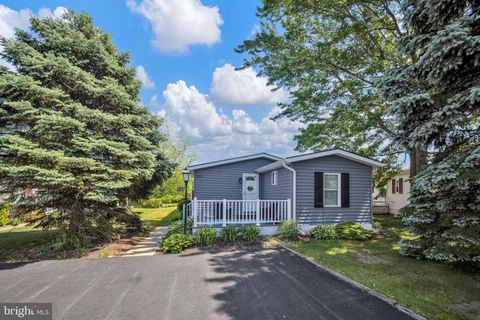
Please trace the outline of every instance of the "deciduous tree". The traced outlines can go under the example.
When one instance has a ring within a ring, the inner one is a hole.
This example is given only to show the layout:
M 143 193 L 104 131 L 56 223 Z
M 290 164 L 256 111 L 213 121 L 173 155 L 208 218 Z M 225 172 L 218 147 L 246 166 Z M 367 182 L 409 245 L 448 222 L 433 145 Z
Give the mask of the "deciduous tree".
M 406 150 L 400 149 L 390 143 L 395 119 L 386 113 L 388 107 L 373 82 L 392 65 L 403 63 L 404 58 L 397 53 L 395 42 L 406 33 L 400 21 L 401 13 L 399 5 L 402 1 L 379 0 L 366 1 L 350 0 L 268 0 L 257 10 L 262 24 L 252 40 L 247 40 L 236 50 L 249 55 L 243 67 L 254 66 L 259 70 L 259 74 L 266 76 L 271 84 L 289 89 L 292 98 L 281 106 L 283 111 L 279 116 L 301 121 L 306 125 L 297 137 L 297 150 L 304 151 L 308 149 L 317 150 L 340 147 L 368 157 L 380 157 L 388 165 L 385 171 L 396 172 L 399 168 L 399 158 Z M 385 178 L 380 185 L 387 183 Z

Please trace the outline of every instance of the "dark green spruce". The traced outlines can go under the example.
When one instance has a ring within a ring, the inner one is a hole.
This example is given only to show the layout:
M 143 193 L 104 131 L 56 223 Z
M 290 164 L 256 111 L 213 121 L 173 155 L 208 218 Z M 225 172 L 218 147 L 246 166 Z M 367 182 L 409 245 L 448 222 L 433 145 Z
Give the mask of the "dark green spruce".
M 410 60 L 407 64 L 391 70 L 380 83 L 385 96 L 392 103 L 391 112 L 398 121 L 395 130 L 395 142 L 409 150 L 417 148 L 430 150 L 429 164 L 413 179 L 410 199 L 412 207 L 405 211 L 403 221 L 419 238 L 402 242 L 401 249 L 402 254 L 448 262 L 465 262 L 480 265 L 480 4 L 476 0 L 417 0 L 407 2 L 405 6 L 405 25 L 411 33 L 399 42 L 399 51 Z
M 4 49 L 2 57 L 13 64 L 16 71 L 2 69 L 0 73 L 0 192 L 16 195 L 15 211 L 20 215 L 32 212 L 37 213 L 39 227 L 64 229 L 68 245 L 83 246 L 92 242 L 110 240 L 122 226 L 126 228 L 139 224 L 138 217 L 125 207 L 127 197 L 137 198 L 147 195 L 152 188 L 170 174 L 170 165 L 159 150 L 165 138 L 159 131 L 162 120 L 150 112 L 140 104 L 140 83 L 135 78 L 135 70 L 129 65 L 130 59 L 128 53 L 118 51 L 112 43 L 110 36 L 94 26 L 89 15 L 69 12 L 62 19 L 42 18 L 32 18 L 30 31 L 17 31 L 15 39 L 0 39 Z M 35 193 L 29 198 L 24 191 L 31 187 Z

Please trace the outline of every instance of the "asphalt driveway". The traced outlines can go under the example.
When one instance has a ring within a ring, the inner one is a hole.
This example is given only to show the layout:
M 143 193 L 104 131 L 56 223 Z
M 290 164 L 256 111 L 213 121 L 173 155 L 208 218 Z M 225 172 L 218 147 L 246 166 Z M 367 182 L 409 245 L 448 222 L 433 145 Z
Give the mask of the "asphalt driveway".
M 187 255 L 164 255 L 95 259 L 79 259 L 39 262 L 0 270 L 0 302 L 52 302 L 54 319 L 245 319 L 371 319 L 409 319 L 406 315 L 380 300 L 332 276 L 286 250 L 281 249 L 254 252 L 198 253 Z

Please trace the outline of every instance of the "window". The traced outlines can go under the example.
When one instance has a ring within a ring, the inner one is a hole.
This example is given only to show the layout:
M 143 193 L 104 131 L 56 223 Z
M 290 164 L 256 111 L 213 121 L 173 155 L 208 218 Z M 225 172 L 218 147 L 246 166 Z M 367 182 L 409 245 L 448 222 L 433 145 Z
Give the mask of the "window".
M 324 203 L 325 207 L 340 207 L 340 186 L 341 188 L 340 177 L 341 175 L 338 173 L 324 173 Z
M 278 173 L 278 171 L 272 171 L 271 174 L 271 185 L 277 185 Z
M 400 193 L 400 184 L 398 179 L 395 179 L 395 193 Z

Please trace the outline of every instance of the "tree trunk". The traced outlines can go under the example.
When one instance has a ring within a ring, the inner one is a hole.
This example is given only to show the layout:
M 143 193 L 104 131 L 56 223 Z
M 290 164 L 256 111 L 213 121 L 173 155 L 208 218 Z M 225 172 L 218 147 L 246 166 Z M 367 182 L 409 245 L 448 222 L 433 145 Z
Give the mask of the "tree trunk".
M 424 169 L 427 163 L 427 154 L 426 150 L 425 150 L 417 148 L 412 150 L 411 150 L 409 155 L 410 157 L 410 178 L 412 178 L 415 176 Z

